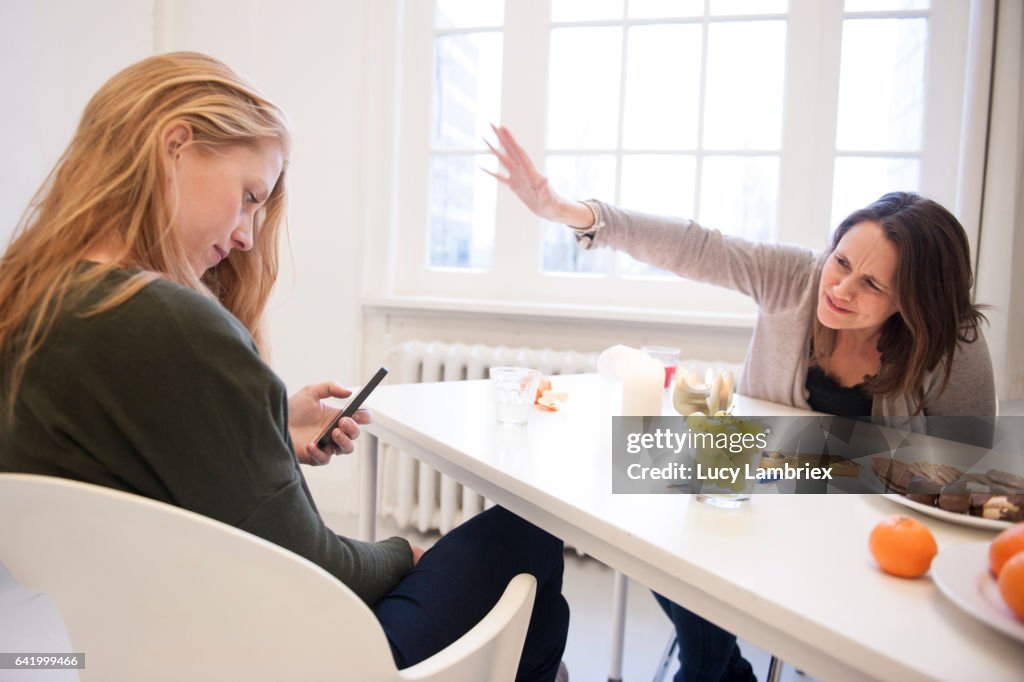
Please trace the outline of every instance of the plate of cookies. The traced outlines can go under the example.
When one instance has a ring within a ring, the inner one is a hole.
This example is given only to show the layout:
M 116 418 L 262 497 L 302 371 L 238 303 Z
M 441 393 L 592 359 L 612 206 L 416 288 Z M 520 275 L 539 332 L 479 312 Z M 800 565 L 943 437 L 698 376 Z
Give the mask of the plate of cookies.
M 956 524 L 978 528 L 994 530 L 1002 530 L 1012 525 L 1014 522 L 986 518 L 976 515 L 959 512 L 950 512 L 936 506 L 931 506 L 916 502 L 902 495 L 893 493 L 885 495 L 887 499 L 929 516 L 951 522 Z
M 1018 521 L 1024 521 L 1024 477 L 1008 472 L 992 469 L 985 472 L 965 472 L 951 465 L 928 462 L 904 462 L 894 458 L 877 457 L 872 460 L 873 471 L 883 485 L 888 498 L 895 502 L 930 516 L 962 525 L 1000 531 Z

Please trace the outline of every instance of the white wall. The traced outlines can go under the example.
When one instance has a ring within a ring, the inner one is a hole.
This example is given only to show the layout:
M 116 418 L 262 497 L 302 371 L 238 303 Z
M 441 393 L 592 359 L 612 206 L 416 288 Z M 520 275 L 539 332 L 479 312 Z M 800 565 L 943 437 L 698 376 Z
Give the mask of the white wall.
M 96 0 L 88 2 L 61 0 L 4 0 L 0 5 L 0 248 L 4 247 L 29 200 L 55 163 L 69 142 L 85 104 L 97 88 L 119 69 L 153 52 L 153 5 L 129 0 Z

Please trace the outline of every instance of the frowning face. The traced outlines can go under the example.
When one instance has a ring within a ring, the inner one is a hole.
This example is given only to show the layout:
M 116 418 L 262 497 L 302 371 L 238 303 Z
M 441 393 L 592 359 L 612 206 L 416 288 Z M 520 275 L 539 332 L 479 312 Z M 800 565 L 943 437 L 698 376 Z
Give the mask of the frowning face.
M 863 330 L 870 333 L 878 331 L 887 319 L 898 311 L 894 286 L 899 255 L 896 247 L 886 236 L 881 226 L 874 222 L 864 221 L 853 226 L 844 235 L 824 265 L 819 283 L 817 317 L 824 326 L 838 330 Z

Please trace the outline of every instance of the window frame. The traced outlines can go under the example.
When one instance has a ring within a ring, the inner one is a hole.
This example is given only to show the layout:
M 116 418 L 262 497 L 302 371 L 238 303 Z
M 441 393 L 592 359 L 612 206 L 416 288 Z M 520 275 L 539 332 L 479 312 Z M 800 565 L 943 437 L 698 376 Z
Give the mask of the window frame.
M 433 0 L 399 0 L 397 19 L 396 147 L 392 191 L 392 243 L 387 256 L 391 275 L 385 296 L 509 303 L 558 303 L 596 309 L 636 306 L 684 312 L 690 319 L 753 318 L 756 306 L 741 294 L 681 279 L 578 273 L 542 273 L 542 224 L 505 188 L 497 187 L 493 261 L 489 271 L 429 266 L 429 229 L 430 137 L 435 36 Z M 783 107 L 775 240 L 822 249 L 831 230 L 832 181 L 835 166 L 840 56 L 844 13 L 842 0 L 790 0 L 787 15 Z M 956 205 L 960 148 L 970 6 L 953 0 L 931 0 L 925 70 L 925 119 L 922 137 L 920 191 L 952 208 Z M 541 168 L 545 158 L 545 140 L 548 44 L 552 28 L 549 0 L 519 0 L 507 2 L 503 36 L 501 122 L 510 127 Z M 855 14 L 862 18 L 920 16 L 920 11 L 880 11 Z M 617 150 L 616 194 L 621 184 L 622 147 Z M 978 226 L 964 223 L 973 245 Z M 610 25 L 616 22 L 577 22 L 581 25 Z M 630 24 L 661 22 L 631 19 Z M 760 14 L 731 19 L 747 20 Z

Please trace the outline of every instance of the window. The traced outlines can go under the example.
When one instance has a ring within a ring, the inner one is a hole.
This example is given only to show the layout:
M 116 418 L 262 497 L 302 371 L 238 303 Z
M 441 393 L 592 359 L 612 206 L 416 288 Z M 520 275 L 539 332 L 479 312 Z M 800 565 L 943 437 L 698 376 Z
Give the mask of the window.
M 831 225 L 835 225 L 864 202 L 863 196 L 880 195 L 892 187 L 919 188 L 923 129 L 924 125 L 926 60 L 928 40 L 928 0 L 908 0 L 885 3 L 878 0 L 847 0 L 843 27 Z M 909 10 L 894 14 L 884 12 L 895 8 Z
M 955 198 L 968 5 L 949 0 L 545 0 L 526 2 L 491 0 L 407 0 L 404 6 L 397 223 L 401 232 L 394 293 L 493 300 L 684 309 L 729 317 L 754 311 L 745 297 L 684 280 L 606 250 L 582 251 L 564 225 L 541 224 L 480 168 L 497 168 L 483 143 L 491 122 L 508 124 L 559 192 L 570 198 L 596 197 L 636 210 L 695 218 L 707 226 L 755 240 L 793 242 L 820 249 L 843 216 L 895 188 L 921 191 L 952 207 Z
M 704 2 L 632 2 L 609 13 L 609 25 L 596 25 L 587 19 L 594 11 L 586 4 L 553 0 L 549 63 L 546 156 L 545 170 L 557 188 L 572 188 L 577 195 L 612 197 L 621 205 L 658 213 L 689 217 L 756 240 L 773 239 L 781 143 L 782 99 L 774 95 L 784 88 L 786 2 L 747 3 L 758 15 L 744 16 L 737 2 L 712 2 L 705 13 Z M 543 236 L 543 272 L 587 272 L 626 276 L 665 275 L 622 254 L 580 251 L 562 225 L 545 225 Z
M 453 267 L 486 270 L 491 264 L 494 243 L 495 181 L 478 170 L 479 166 L 494 166 L 479 150 L 480 141 L 489 131 L 488 123 L 500 118 L 503 3 L 466 0 L 438 0 L 435 13 L 435 48 L 433 81 L 430 180 L 430 235 L 429 262 L 432 267 Z

